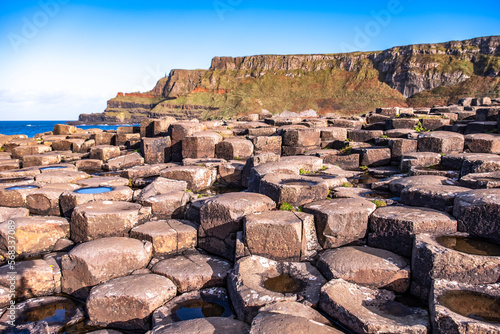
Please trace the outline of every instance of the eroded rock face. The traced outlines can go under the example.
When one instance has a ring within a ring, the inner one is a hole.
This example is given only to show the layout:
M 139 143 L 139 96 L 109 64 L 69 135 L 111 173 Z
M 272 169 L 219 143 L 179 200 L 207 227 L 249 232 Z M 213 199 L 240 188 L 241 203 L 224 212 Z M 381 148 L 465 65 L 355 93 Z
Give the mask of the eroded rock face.
M 495 284 L 473 285 L 460 283 L 444 280 L 436 280 L 433 285 L 430 298 L 430 309 L 432 325 L 434 332 L 439 334 L 458 333 L 500 333 L 500 329 L 498 325 L 499 310 L 498 309 L 498 303 L 500 299 L 500 284 Z
M 234 269 L 230 273 L 228 277 L 228 290 L 237 315 L 240 320 L 250 323 L 257 314 L 260 307 L 272 302 L 285 301 L 298 301 L 313 306 L 318 304 L 319 290 L 326 281 L 316 268 L 307 262 L 279 262 L 256 256 L 250 256 L 241 259 L 236 263 Z
M 150 260 L 152 255 L 152 245 L 148 242 L 144 242 L 134 239 L 114 237 L 95 240 L 78 245 L 62 258 L 62 292 L 79 297 L 87 297 L 91 287 L 107 281 L 114 278 L 127 275 L 138 269 L 146 267 Z
M 327 279 L 343 279 L 349 282 L 373 288 L 384 288 L 399 293 L 403 293 L 409 288 L 410 282 L 410 267 L 406 260 L 399 256 L 391 252 L 380 249 L 368 247 L 344 247 L 326 251 L 320 255 L 317 266 Z
M 319 242 L 323 248 L 334 248 L 351 243 L 362 238 L 366 235 L 368 224 L 368 218 L 372 212 L 376 209 L 376 205 L 367 200 L 356 198 L 326 200 L 311 203 L 304 206 L 304 211 L 314 215 Z
M 150 317 L 153 311 L 171 299 L 176 296 L 176 287 L 169 279 L 159 275 L 149 274 L 144 275 L 134 275 L 116 278 L 98 286 L 94 287 L 91 291 L 86 304 L 90 320 L 90 324 L 94 326 L 111 326 L 116 328 L 131 329 L 148 329 Z
M 385 290 L 372 289 L 347 282 L 341 279 L 334 279 L 323 286 L 321 290 L 320 307 L 326 314 L 335 319 L 354 332 L 359 333 L 428 333 L 430 326 L 427 311 L 419 308 L 408 307 L 398 302 L 394 301 L 395 296 L 392 292 Z
M 52 268 L 49 263 L 41 259 L 35 260 L 19 261 L 16 263 L 15 272 L 17 274 L 12 274 L 12 269 L 7 265 L 0 267 L 0 287 L 8 292 L 12 283 L 11 277 L 15 276 L 15 294 L 17 299 L 25 299 L 42 296 L 48 296 L 56 292 L 56 284 Z M 7 300 L 0 302 L 0 305 L 5 306 L 9 303 L 10 299 L 6 293 Z

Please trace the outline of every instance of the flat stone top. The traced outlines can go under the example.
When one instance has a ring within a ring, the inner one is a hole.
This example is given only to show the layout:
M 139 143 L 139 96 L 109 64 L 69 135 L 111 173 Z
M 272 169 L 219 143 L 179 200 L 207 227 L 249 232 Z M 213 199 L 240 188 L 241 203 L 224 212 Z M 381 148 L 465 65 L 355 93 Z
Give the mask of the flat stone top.
M 274 201 L 270 198 L 264 195 L 256 193 L 242 192 L 236 192 L 234 193 L 225 193 L 209 199 L 207 202 L 208 203 L 225 206 L 233 210 L 237 210 L 237 208 L 243 208 L 246 206 L 252 206 L 262 204 L 268 205 L 271 208 L 275 207 Z
M 87 187 L 113 186 L 128 186 L 129 182 L 129 180 L 128 179 L 117 176 L 112 176 L 108 177 L 92 177 L 88 179 L 80 180 L 76 181 L 75 183 L 82 186 Z
M 431 185 L 420 184 L 418 185 L 413 185 L 406 188 L 407 190 L 414 191 L 439 194 L 442 196 L 454 196 L 458 194 L 458 193 L 470 191 L 470 188 L 461 187 L 457 186 L 443 185 Z
M 338 199 L 324 200 L 311 203 L 304 206 L 305 209 L 330 215 L 334 215 L 347 214 L 357 212 L 362 212 L 366 211 L 370 213 L 376 209 L 376 205 L 368 200 L 357 198 L 340 198 Z
M 462 194 L 457 195 L 457 200 L 475 205 L 491 205 L 500 206 L 500 188 L 496 188 L 492 189 L 488 189 L 470 190 L 471 191 L 460 193 Z
M 312 215 L 300 212 L 282 211 L 267 211 L 262 213 L 253 214 L 245 216 L 246 223 L 252 223 L 275 224 L 291 224 L 303 221 L 308 216 L 312 217 Z
M 31 216 L 27 217 L 16 217 L 11 219 L 16 223 L 16 227 L 26 226 L 28 225 L 49 224 L 55 224 L 59 225 L 64 224 L 68 224 L 68 222 L 65 218 L 54 216 Z
M 174 283 L 169 279 L 163 276 L 154 274 L 146 274 L 142 275 L 133 275 L 116 278 L 93 288 L 89 297 L 89 301 L 93 299 L 106 297 L 107 296 L 118 296 L 143 300 L 149 300 L 159 297 L 162 299 L 157 291 L 170 291 L 174 293 L 177 289 Z
M 500 134 L 495 134 L 481 133 L 477 133 L 475 134 L 471 134 L 465 135 L 465 139 L 468 140 L 500 140 Z
M 241 321 L 223 317 L 212 317 L 208 318 L 202 318 L 182 321 L 160 326 L 151 331 L 151 334 L 195 333 L 200 334 L 213 334 L 220 333 L 243 334 L 249 333 L 250 329 L 249 325 Z
M 405 268 L 408 264 L 404 258 L 387 250 L 369 247 L 354 246 L 352 247 L 344 247 L 325 251 L 320 257 L 320 260 L 326 263 L 337 272 L 345 273 L 363 270 L 399 270 Z
M 152 250 L 152 245 L 148 242 L 144 243 L 141 241 L 136 239 L 123 237 L 109 237 L 86 242 L 78 245 L 69 252 L 68 256 L 72 258 L 82 258 L 88 260 L 90 264 L 92 262 L 90 261 L 101 262 L 103 258 L 107 258 L 108 261 L 112 261 L 111 256 L 119 254 L 134 254 L 138 255 L 139 251 L 142 256 L 148 256 Z
M 451 216 L 441 211 L 436 210 L 428 208 L 421 207 L 399 206 L 389 206 L 385 207 L 381 207 L 374 211 L 371 218 L 378 219 L 385 219 L 393 221 L 409 222 L 414 223 L 426 223 L 432 221 L 448 221 L 452 222 L 456 220 Z
M 464 137 L 465 136 L 459 133 L 448 131 L 433 131 L 431 132 L 425 132 L 420 134 L 418 138 L 438 138 L 442 139 L 451 138 L 463 139 Z
M 418 176 L 414 176 L 406 177 L 394 180 L 389 183 L 390 190 L 395 193 L 400 193 L 405 187 L 409 186 L 432 185 L 441 185 L 449 183 L 449 184 L 453 184 L 453 181 L 450 181 L 447 177 L 434 175 L 420 175 Z
M 142 206 L 139 204 L 129 202 L 117 201 L 95 201 L 87 203 L 75 207 L 74 212 L 83 212 L 87 215 L 102 214 L 114 214 L 127 211 L 128 212 L 137 212 Z

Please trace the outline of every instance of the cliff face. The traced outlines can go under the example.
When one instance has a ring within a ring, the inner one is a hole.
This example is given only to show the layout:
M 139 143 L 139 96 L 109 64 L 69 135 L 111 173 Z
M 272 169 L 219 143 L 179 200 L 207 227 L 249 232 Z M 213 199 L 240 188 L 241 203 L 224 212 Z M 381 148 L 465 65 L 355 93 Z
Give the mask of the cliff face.
M 150 93 L 158 97 L 147 100 L 133 101 L 118 97 L 109 101 L 105 114 L 111 117 L 139 117 L 167 115 L 175 115 L 179 118 L 234 116 L 266 109 L 272 112 L 281 112 L 285 110 L 300 111 L 312 108 L 320 112 L 361 113 L 379 106 L 403 106 L 416 103 L 421 106 L 437 101 L 450 102 L 460 97 L 485 94 L 500 96 L 497 78 L 500 72 L 500 35 L 436 44 L 425 44 L 396 47 L 383 51 L 317 55 L 265 55 L 242 57 L 214 57 L 209 70 L 172 70 L 168 78 L 162 78 Z

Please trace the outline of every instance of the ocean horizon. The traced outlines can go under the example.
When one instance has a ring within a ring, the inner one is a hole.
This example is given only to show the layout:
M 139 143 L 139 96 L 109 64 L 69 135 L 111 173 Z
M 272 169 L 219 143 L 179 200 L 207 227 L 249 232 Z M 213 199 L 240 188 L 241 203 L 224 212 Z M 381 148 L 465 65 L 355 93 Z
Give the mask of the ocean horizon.
M 59 124 L 65 124 L 71 120 L 61 120 L 39 121 L 34 121 L 25 120 L 21 121 L 0 121 L 0 135 L 26 135 L 30 138 L 34 137 L 37 133 L 43 133 L 53 131 L 54 125 Z M 111 125 L 105 124 L 99 125 L 79 125 L 76 127 L 86 130 L 86 129 L 97 128 L 104 130 L 116 130 L 117 127 L 122 126 L 133 126 L 137 124 L 115 124 Z

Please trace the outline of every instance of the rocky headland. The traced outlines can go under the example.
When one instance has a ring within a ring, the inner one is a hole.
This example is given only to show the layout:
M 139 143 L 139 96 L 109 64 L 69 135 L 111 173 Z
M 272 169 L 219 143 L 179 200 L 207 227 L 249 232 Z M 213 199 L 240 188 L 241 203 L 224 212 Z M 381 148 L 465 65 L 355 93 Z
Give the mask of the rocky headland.
M 361 117 L 289 113 L 278 115 L 268 113 L 248 114 L 237 120 L 179 120 L 169 116 L 143 120 L 139 126 L 121 127 L 114 131 L 82 130 L 70 125 L 56 125 L 52 132 L 37 134 L 34 139 L 21 135 L 0 137 L 0 332 L 5 333 L 85 333 L 104 334 L 133 333 L 258 333 L 500 333 L 500 99 L 484 97 L 461 99 L 457 104 L 431 108 L 392 107 L 378 108 Z M 220 70 L 250 70 L 264 65 L 245 60 L 217 59 L 213 65 Z M 194 88 L 164 84 L 177 95 Z M 411 91 L 413 86 L 399 86 L 404 91 Z M 282 68 L 301 67 L 290 63 Z M 198 74 L 187 81 L 196 82 Z
M 215 57 L 209 70 L 172 70 L 168 77 L 162 78 L 151 91 L 144 93 L 120 93 L 108 102 L 106 110 L 102 113 L 80 115 L 79 121 L 83 123 L 137 123 L 146 118 L 171 116 L 180 119 L 191 119 L 196 118 L 201 120 L 240 117 L 265 110 L 275 114 L 285 111 L 300 112 L 313 109 L 321 115 L 332 113 L 340 115 L 359 115 L 370 111 L 381 105 L 388 107 L 429 107 L 452 104 L 466 97 L 500 97 L 500 35 L 461 41 L 433 44 L 412 45 L 392 48 L 384 51 L 315 55 L 266 55 L 242 57 Z

